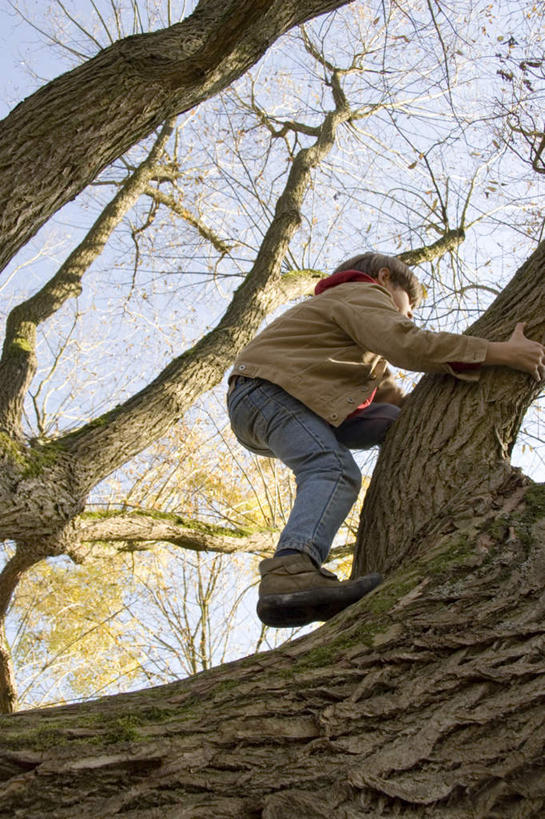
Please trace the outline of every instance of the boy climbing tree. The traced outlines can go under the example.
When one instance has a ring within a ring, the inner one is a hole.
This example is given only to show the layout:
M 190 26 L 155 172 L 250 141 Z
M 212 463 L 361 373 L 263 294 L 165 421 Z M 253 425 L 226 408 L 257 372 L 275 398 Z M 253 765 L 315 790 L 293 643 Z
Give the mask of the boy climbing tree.
M 350 258 L 316 286 L 314 297 L 288 310 L 254 338 L 237 357 L 229 381 L 228 405 L 232 428 L 239 442 L 251 452 L 282 460 L 295 474 L 297 490 L 293 509 L 278 542 L 275 557 L 261 561 L 258 615 L 266 625 L 281 627 L 296 626 L 326 620 L 364 596 L 382 581 L 378 573 L 343 582 L 323 567 L 335 535 L 357 497 L 362 477 L 350 450 L 366 449 L 382 443 L 388 429 L 398 416 L 404 396 L 394 381 L 386 363 L 417 372 L 446 373 L 467 381 L 478 381 L 482 365 L 504 365 L 530 374 L 538 381 L 545 379 L 545 347 L 525 337 L 522 324 L 517 324 L 508 342 L 491 342 L 477 337 L 419 329 L 412 321 L 413 311 L 422 298 L 422 287 L 410 269 L 397 258 L 370 252 Z

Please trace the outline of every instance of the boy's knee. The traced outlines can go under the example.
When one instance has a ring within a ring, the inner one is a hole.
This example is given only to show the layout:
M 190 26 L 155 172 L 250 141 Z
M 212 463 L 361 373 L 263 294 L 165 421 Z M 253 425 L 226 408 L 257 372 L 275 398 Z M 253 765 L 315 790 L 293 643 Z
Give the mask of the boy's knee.
M 384 413 L 390 424 L 394 422 L 398 417 L 401 411 L 400 407 L 392 404 L 383 404 Z
M 397 419 L 401 411 L 398 406 L 391 404 L 382 404 L 377 406 L 377 416 L 375 421 L 377 442 L 382 445 L 386 434 L 392 425 Z
M 350 454 L 348 457 L 343 460 L 343 475 L 347 483 L 353 490 L 356 498 L 361 488 L 362 478 L 361 472 L 357 464 Z

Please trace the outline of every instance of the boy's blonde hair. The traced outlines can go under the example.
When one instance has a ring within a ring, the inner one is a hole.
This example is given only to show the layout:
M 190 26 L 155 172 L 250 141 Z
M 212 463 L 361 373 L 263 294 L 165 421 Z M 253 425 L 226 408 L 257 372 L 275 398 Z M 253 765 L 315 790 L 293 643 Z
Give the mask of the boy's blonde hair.
M 392 283 L 396 286 L 401 288 L 407 292 L 412 308 L 416 307 L 423 300 L 424 292 L 422 286 L 414 274 L 407 265 L 395 257 L 372 252 L 368 252 L 351 257 L 343 262 L 335 269 L 334 273 L 349 270 L 357 270 L 375 278 L 381 269 L 386 267 L 389 271 Z

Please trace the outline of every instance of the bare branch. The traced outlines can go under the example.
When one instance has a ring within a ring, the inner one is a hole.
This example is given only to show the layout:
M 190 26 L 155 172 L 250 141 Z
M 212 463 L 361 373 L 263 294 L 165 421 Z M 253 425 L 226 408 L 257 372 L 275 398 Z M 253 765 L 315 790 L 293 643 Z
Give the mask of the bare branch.
M 72 533 L 82 544 L 106 543 L 121 552 L 147 551 L 161 541 L 195 552 L 212 552 L 221 554 L 250 553 L 264 558 L 274 554 L 279 533 L 275 528 L 252 531 L 188 520 L 172 514 L 150 510 L 140 509 L 136 511 L 126 512 L 114 510 L 98 513 L 85 513 L 75 520 Z M 347 557 L 353 553 L 354 542 L 332 548 L 327 562 Z
M 258 531 L 251 533 L 226 527 L 189 521 L 177 516 L 153 511 L 140 510 L 136 512 L 125 513 L 115 511 L 94 515 L 84 515 L 75 522 L 75 535 L 82 543 L 91 543 L 99 541 L 119 544 L 118 551 L 135 551 L 149 548 L 149 544 L 163 541 L 196 552 L 208 551 L 229 554 L 240 552 L 249 552 L 264 556 L 268 556 L 273 553 L 278 533 L 270 530 Z
M 195 227 L 201 236 L 212 244 L 215 249 L 223 255 L 228 254 L 234 246 L 229 244 L 217 236 L 214 231 L 205 224 L 201 218 L 195 215 L 188 209 L 182 205 L 180 201 L 173 196 L 167 194 L 155 187 L 148 184 L 144 187 L 142 192 L 151 198 L 157 203 L 161 204 L 168 208 L 174 213 L 182 218 L 194 227 Z
M 172 132 L 174 121 L 170 120 L 161 130 L 148 156 L 127 180 L 110 203 L 104 209 L 84 239 L 71 253 L 53 278 L 36 294 L 13 309 L 8 317 L 0 367 L 0 428 L 17 438 L 21 436 L 21 419 L 24 397 L 35 372 L 36 366 L 35 346 L 37 326 L 46 320 L 68 300 L 80 294 L 82 277 L 94 260 L 99 256 L 111 234 L 142 193 L 156 167 L 157 162 Z
M 416 265 L 431 261 L 457 248 L 465 240 L 465 232 L 463 228 L 454 228 L 456 229 L 447 230 L 442 237 L 430 245 L 421 247 L 398 254 L 399 259 L 408 265 Z

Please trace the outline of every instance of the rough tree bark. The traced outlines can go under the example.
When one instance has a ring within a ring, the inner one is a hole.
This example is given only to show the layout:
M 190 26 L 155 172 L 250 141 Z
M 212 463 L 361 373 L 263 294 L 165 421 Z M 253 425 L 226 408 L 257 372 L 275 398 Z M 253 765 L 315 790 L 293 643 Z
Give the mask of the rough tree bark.
M 230 85 L 258 60 L 281 34 L 313 17 L 345 5 L 351 0 L 200 0 L 193 14 L 168 29 L 126 38 L 99 52 L 94 58 L 47 84 L 17 106 L 2 123 L 2 140 L 0 144 L 0 271 L 52 214 L 82 191 L 104 168 L 163 123 L 168 118 L 186 111 Z
M 390 568 L 383 586 L 312 634 L 279 649 L 224 666 L 179 683 L 81 705 L 1 717 L 0 774 L 0 816 L 57 817 L 81 816 L 176 817 L 377 817 L 541 817 L 545 809 L 544 645 L 545 641 L 545 488 L 529 483 L 506 459 L 523 411 L 535 394 L 535 386 L 517 373 L 492 370 L 480 388 L 445 378 L 426 379 L 403 410 L 402 423 L 415 430 L 411 445 L 416 476 L 434 459 L 433 481 L 413 491 L 399 465 L 407 456 L 408 436 L 390 435 L 382 459 L 397 466 L 382 480 L 391 499 L 389 520 L 408 534 L 396 537 L 391 551 L 377 549 L 377 558 Z M 538 249 L 479 323 L 479 331 L 502 338 L 518 318 L 528 319 L 530 335 L 542 335 L 544 246 Z M 444 422 L 446 399 L 459 421 Z M 427 423 L 421 426 L 424 395 Z M 475 400 L 482 390 L 487 400 Z

